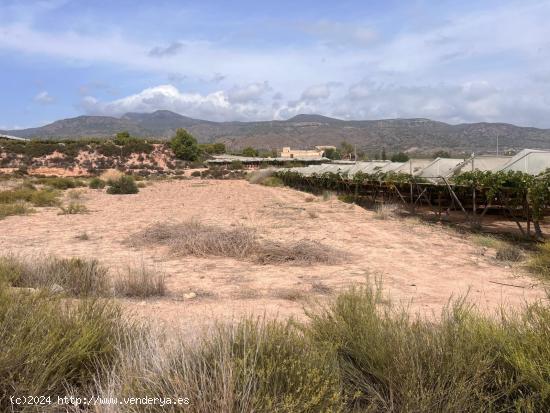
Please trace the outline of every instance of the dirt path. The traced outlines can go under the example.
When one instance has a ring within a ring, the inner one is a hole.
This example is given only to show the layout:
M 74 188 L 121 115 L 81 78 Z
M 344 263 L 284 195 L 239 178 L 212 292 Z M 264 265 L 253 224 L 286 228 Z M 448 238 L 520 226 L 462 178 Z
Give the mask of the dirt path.
M 510 287 L 496 283 L 530 286 L 534 281 L 521 275 L 521 270 L 506 267 L 492 258 L 494 252 L 488 251 L 482 256 L 481 249 L 466 238 L 441 227 L 424 225 L 413 220 L 377 220 L 372 212 L 334 200 L 325 201 L 287 188 L 270 188 L 241 181 L 211 181 L 189 180 L 159 182 L 141 190 L 137 195 L 112 196 L 99 191 L 85 190 L 85 202 L 91 213 L 82 215 L 57 215 L 58 209 L 43 209 L 34 215 L 10 217 L 0 222 L 0 250 L 24 254 L 55 254 L 59 256 L 95 257 L 115 270 L 144 262 L 166 272 L 169 295 L 165 298 L 145 301 L 122 300 L 130 312 L 171 325 L 180 323 L 192 330 L 214 319 L 229 319 L 246 314 L 261 314 L 302 317 L 304 305 L 311 299 L 320 299 L 350 285 L 364 283 L 367 277 L 382 276 L 384 284 L 394 301 L 411 302 L 412 309 L 438 312 L 448 301 L 449 297 L 469 293 L 470 300 L 489 310 L 503 303 L 514 306 L 544 296 L 540 289 Z M 132 249 L 123 242 L 127 237 L 154 222 L 180 222 L 191 218 L 227 227 L 241 224 L 256 227 L 263 237 L 273 240 L 290 240 L 309 239 L 347 251 L 352 256 L 342 265 L 319 265 L 302 267 L 289 265 L 257 265 L 237 260 L 220 258 L 209 259 L 190 257 L 174 259 L 161 249 L 149 248 Z M 90 237 L 87 241 L 76 239 L 84 231 Z M 184 299 L 183 295 L 192 292 L 198 295 L 192 299 Z

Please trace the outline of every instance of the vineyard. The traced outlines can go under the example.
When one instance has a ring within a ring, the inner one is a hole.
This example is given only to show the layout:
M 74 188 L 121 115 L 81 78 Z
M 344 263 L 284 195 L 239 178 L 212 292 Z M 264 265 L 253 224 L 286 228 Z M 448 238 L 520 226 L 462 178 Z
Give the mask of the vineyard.
M 440 219 L 443 213 L 458 211 L 463 215 L 465 221 L 473 227 L 481 228 L 487 213 L 495 214 L 515 222 L 523 237 L 541 239 L 543 236 L 540 224 L 550 208 L 550 174 L 546 171 L 535 176 L 524 172 L 516 171 L 469 171 L 450 178 L 440 176 L 428 179 L 401 172 L 379 172 L 369 173 L 357 172 L 353 174 L 329 172 L 308 175 L 292 169 L 279 171 L 275 174 L 287 185 L 300 190 L 318 194 L 324 191 L 333 191 L 347 200 L 365 206 L 373 206 L 379 203 L 402 203 L 412 212 L 421 207 L 435 212 Z

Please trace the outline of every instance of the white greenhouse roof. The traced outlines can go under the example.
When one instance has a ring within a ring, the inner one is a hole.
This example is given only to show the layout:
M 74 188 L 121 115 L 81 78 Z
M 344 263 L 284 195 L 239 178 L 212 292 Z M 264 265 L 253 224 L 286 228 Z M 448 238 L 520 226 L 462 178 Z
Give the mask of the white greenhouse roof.
M 534 175 L 536 175 L 550 168 L 550 151 L 528 149 L 524 149 L 509 160 L 500 170 L 503 171 L 518 171 Z

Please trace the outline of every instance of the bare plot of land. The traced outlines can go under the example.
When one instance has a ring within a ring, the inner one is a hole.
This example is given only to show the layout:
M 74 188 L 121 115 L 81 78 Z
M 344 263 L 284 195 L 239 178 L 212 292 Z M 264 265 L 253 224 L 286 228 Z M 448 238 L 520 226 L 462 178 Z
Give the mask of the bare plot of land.
M 380 276 L 394 301 L 411 302 L 412 309 L 437 312 L 451 297 L 469 293 L 469 299 L 484 308 L 493 309 L 503 303 L 514 306 L 542 297 L 543 293 L 531 278 L 522 275 L 521 269 L 507 266 L 494 260 L 494 252 L 477 247 L 468 238 L 441 227 L 424 225 L 413 220 L 376 219 L 374 213 L 336 200 L 326 200 L 286 188 L 270 188 L 241 181 L 214 181 L 185 180 L 158 182 L 141 189 L 140 194 L 116 196 L 93 190 L 83 190 L 84 202 L 90 212 L 79 215 L 58 215 L 58 208 L 42 209 L 33 215 L 8 217 L 0 222 L 0 251 L 24 254 L 54 254 L 61 257 L 95 257 L 115 271 L 130 265 L 147 265 L 167 273 L 167 296 L 159 299 L 121 300 L 128 311 L 169 325 L 182 324 L 191 330 L 214 319 L 231 319 L 246 314 L 302 317 L 304 305 L 311 300 L 321 300 L 348 286 L 365 282 L 367 276 Z M 164 245 L 133 246 L 128 241 L 132 236 L 156 223 L 184 223 L 193 219 L 203 224 L 229 229 L 243 226 L 254 228 L 262 241 L 291 244 L 300 241 L 309 241 L 347 252 L 334 264 L 317 264 L 297 265 L 290 263 L 263 264 L 253 260 L 234 258 L 175 255 Z

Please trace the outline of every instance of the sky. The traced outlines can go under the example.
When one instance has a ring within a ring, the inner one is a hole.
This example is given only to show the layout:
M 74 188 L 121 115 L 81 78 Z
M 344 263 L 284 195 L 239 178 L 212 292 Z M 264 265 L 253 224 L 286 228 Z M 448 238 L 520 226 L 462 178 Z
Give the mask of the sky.
M 150 112 L 164 108 L 191 117 L 218 121 L 286 119 L 301 113 L 315 113 L 346 119 L 428 118 L 455 124 L 466 122 L 504 122 L 550 129 L 550 1 L 439 0 L 276 1 L 93 0 L 0 0 L 0 129 L 15 129 L 38 126 L 60 119 L 83 115 L 120 116 L 128 112 Z

